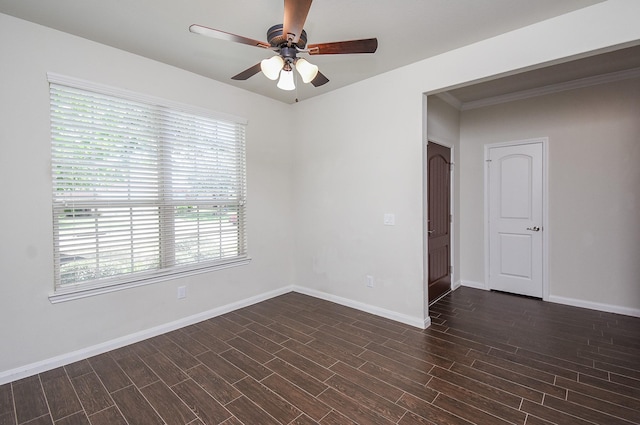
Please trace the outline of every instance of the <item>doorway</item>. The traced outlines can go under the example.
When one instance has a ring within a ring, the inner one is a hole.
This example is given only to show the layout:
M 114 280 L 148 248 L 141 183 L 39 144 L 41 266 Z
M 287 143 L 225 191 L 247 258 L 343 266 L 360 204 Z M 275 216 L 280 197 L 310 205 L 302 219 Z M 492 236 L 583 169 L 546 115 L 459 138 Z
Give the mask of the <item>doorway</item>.
M 427 305 L 431 305 L 451 290 L 451 277 L 452 273 L 451 256 L 451 148 L 429 141 L 427 145 L 427 240 L 428 252 L 427 256 L 428 278 Z
M 546 138 L 528 141 L 489 145 L 485 149 L 486 172 L 485 191 L 485 207 L 487 215 L 487 281 L 488 289 L 541 298 L 544 294 L 545 234 L 546 229 L 545 174 L 545 162 Z

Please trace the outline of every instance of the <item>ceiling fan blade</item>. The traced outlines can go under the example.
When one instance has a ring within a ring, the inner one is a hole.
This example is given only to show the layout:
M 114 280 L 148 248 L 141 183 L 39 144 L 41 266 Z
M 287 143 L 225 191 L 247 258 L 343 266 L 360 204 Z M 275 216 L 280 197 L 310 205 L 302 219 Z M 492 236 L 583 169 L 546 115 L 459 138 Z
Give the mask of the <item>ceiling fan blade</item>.
M 296 43 L 299 41 L 309 10 L 311 6 L 312 0 L 284 0 L 284 9 L 283 34 L 288 37 L 288 33 L 293 35 L 292 43 Z
M 259 63 L 247 69 L 232 77 L 233 80 L 246 80 L 261 71 L 261 63 Z
M 309 54 L 313 55 L 338 54 L 374 53 L 377 49 L 378 43 L 377 38 L 371 38 L 369 39 L 365 39 L 317 44 L 308 45 Z
M 209 37 L 227 41 L 235 42 L 248 45 L 253 46 L 264 48 L 270 48 L 269 43 L 260 41 L 237 35 L 219 30 L 210 28 L 196 24 L 192 24 L 189 28 L 189 31 L 196 34 L 204 35 Z
M 323 85 L 329 82 L 329 79 L 320 72 L 318 72 L 316 76 L 311 82 L 315 88 Z

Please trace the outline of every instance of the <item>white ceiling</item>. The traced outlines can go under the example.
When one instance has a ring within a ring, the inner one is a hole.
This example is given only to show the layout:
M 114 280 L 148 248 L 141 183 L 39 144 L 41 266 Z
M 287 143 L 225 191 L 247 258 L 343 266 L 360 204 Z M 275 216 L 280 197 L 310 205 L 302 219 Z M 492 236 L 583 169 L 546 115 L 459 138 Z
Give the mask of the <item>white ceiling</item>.
M 543 94 L 570 88 L 575 88 L 640 76 L 640 45 L 635 45 L 576 59 L 568 59 L 563 62 L 551 65 L 540 65 L 538 68 L 478 83 L 471 83 L 459 88 L 447 89 L 443 98 L 460 109 L 467 109 Z
M 232 81 L 232 76 L 271 55 L 267 50 L 192 34 L 188 30 L 189 25 L 195 23 L 266 42 L 266 31 L 271 26 L 282 22 L 283 0 L 108 0 L 0 0 L 0 12 L 66 32 L 159 61 L 287 103 L 305 99 L 444 52 L 597 3 L 603 0 L 319 0 L 313 3 L 305 25 L 309 44 L 374 37 L 378 37 L 379 47 L 375 54 L 320 56 L 309 57 L 331 81 L 319 88 L 299 83 L 296 91 L 288 92 L 277 89 L 274 82 L 259 74 L 245 81 Z

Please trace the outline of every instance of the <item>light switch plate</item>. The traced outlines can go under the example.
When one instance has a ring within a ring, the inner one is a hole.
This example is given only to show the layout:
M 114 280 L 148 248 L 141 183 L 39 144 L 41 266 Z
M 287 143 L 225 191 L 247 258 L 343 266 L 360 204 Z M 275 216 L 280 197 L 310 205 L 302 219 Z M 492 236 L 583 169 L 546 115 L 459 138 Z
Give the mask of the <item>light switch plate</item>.
M 383 219 L 384 226 L 385 225 L 395 225 L 395 215 L 392 213 L 385 213 Z

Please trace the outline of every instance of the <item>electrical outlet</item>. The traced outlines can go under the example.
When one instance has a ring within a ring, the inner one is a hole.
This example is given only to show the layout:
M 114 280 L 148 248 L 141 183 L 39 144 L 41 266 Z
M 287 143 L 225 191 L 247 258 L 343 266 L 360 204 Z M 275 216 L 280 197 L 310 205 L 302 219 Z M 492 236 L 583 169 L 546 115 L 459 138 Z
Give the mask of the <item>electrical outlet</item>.
M 374 277 L 370 275 L 367 275 L 366 278 L 366 286 L 370 288 L 374 288 L 375 284 L 374 283 Z
M 177 297 L 178 299 L 182 299 L 186 298 L 186 286 L 181 286 L 177 288 Z

